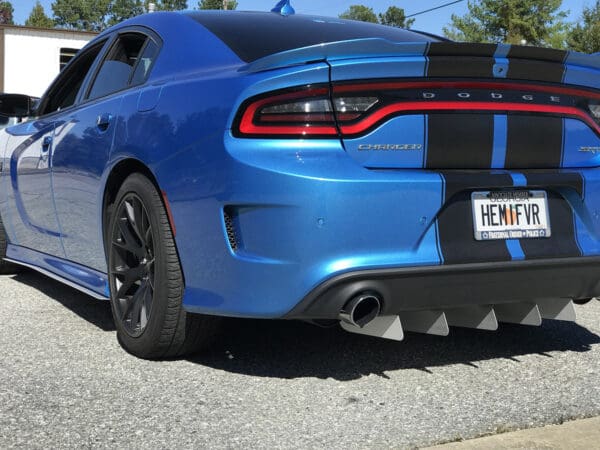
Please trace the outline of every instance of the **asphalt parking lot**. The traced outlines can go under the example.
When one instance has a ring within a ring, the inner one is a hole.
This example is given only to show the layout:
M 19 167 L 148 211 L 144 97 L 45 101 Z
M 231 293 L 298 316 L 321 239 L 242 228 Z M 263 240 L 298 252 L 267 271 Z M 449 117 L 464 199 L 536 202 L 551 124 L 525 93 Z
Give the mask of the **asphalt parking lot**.
M 322 329 L 301 323 L 261 321 L 227 320 L 222 338 L 210 353 L 187 360 L 152 362 L 139 360 L 125 353 L 117 343 L 108 303 L 97 301 L 32 272 L 24 271 L 16 276 L 0 276 L 0 448 L 113 447 L 125 448 L 258 447 L 289 448 L 324 447 L 340 448 L 425 446 L 502 431 L 560 422 L 574 418 L 600 416 L 600 301 L 577 307 L 578 324 L 546 321 L 541 328 L 505 325 L 496 333 L 453 328 L 447 338 L 410 334 L 400 343 L 348 334 L 338 329 Z

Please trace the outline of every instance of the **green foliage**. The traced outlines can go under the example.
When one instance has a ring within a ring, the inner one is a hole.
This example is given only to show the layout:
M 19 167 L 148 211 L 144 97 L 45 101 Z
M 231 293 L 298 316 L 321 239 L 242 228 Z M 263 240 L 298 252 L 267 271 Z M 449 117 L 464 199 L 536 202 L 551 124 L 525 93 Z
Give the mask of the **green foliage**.
M 142 0 L 112 0 L 109 11 L 109 17 L 107 25 L 111 26 L 130 18 L 144 13 L 145 9 Z
M 55 0 L 51 6 L 53 12 L 55 25 L 59 27 L 90 31 L 100 31 L 106 27 L 105 20 L 109 13 L 111 0 Z
M 381 13 L 377 16 L 372 8 L 362 5 L 352 5 L 343 13 L 339 15 L 340 18 L 375 23 L 380 23 L 384 25 L 402 28 L 409 28 L 414 23 L 415 19 L 406 19 L 404 8 L 399 8 L 394 6 L 390 6 L 385 13 Z
M 596 1 L 595 6 L 584 8 L 582 20 L 574 27 L 567 38 L 567 42 L 569 49 L 581 52 L 590 53 L 595 53 L 600 52 L 600 1 Z
M 567 26 L 564 21 L 567 14 L 559 11 L 563 0 L 481 0 L 468 2 L 469 13 L 461 17 L 452 14 L 450 28 L 444 28 L 445 35 L 451 39 L 459 41 L 520 44 L 524 39 L 529 45 L 559 45 L 561 32 L 566 37 Z
M 378 23 L 378 19 L 372 8 L 362 5 L 351 5 L 348 10 L 343 13 L 339 15 L 340 18 L 345 19 L 355 20 L 374 23 Z
M 198 9 L 205 10 L 218 10 L 223 9 L 224 4 L 223 0 L 202 0 L 198 2 Z M 227 6 L 227 10 L 235 10 L 238 5 L 237 1 L 233 0 L 229 0 Z
M 379 22 L 383 25 L 391 26 L 401 28 L 410 28 L 415 21 L 415 19 L 413 18 L 407 20 L 405 14 L 404 8 L 399 8 L 395 6 L 390 6 L 385 13 L 379 13 Z
M 182 10 L 187 9 L 187 0 L 157 0 L 155 2 L 157 11 L 169 11 Z
M 51 18 L 47 16 L 44 9 L 39 0 L 37 0 L 35 5 L 32 10 L 28 18 L 26 19 L 25 24 L 27 26 L 34 27 L 47 28 L 51 28 L 54 26 L 54 22 Z
M 59 27 L 91 31 L 100 31 L 107 27 L 143 13 L 147 10 L 149 3 L 154 3 L 157 11 L 167 11 L 187 9 L 187 0 L 55 0 L 51 5 L 54 18 L 54 24 Z
M 10 25 L 14 24 L 13 18 L 14 10 L 12 4 L 8 1 L 0 1 L 0 24 Z

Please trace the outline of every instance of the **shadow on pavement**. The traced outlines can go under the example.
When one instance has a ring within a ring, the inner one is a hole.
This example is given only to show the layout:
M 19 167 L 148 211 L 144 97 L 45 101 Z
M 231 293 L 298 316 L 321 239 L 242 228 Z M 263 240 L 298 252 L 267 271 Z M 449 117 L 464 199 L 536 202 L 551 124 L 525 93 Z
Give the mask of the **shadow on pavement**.
M 225 319 L 220 337 L 209 352 L 190 358 L 189 361 L 229 372 L 261 377 L 288 378 L 312 377 L 351 380 L 372 374 L 386 377 L 385 372 L 402 369 L 416 369 L 428 372 L 434 367 L 456 364 L 465 364 L 476 368 L 479 361 L 503 358 L 519 364 L 519 356 L 536 354 L 551 358 L 550 352 L 588 352 L 593 344 L 600 344 L 600 336 L 573 322 L 545 321 L 541 327 L 532 327 L 502 324 L 497 332 L 487 332 L 453 327 L 449 337 L 438 337 L 408 332 L 403 343 L 351 334 L 343 331 L 338 327 L 325 329 L 301 322 L 264 320 Z M 23 271 L 14 277 L 14 280 L 39 290 L 87 321 L 105 331 L 115 331 L 109 302 L 97 300 L 34 272 Z
M 441 337 L 411 333 L 407 333 L 403 342 L 397 342 L 351 334 L 337 328 L 325 329 L 298 322 L 229 319 L 225 324 L 223 335 L 209 354 L 196 356 L 190 361 L 222 370 L 254 376 L 281 378 L 315 377 L 324 379 L 351 380 L 372 374 L 387 377 L 384 372 L 402 369 L 417 369 L 430 372 L 430 368 L 455 364 L 465 364 L 476 368 L 479 361 L 502 358 L 510 360 L 519 365 L 519 356 L 537 354 L 552 358 L 549 352 L 587 352 L 595 344 L 600 344 L 600 337 L 587 329 L 573 322 L 545 321 L 541 327 L 531 327 L 503 324 L 496 333 L 452 327 L 449 337 Z
M 70 310 L 90 323 L 105 331 L 115 331 L 112 315 L 109 302 L 95 299 L 59 282 L 30 270 L 22 270 L 11 278 L 20 283 L 33 287 Z

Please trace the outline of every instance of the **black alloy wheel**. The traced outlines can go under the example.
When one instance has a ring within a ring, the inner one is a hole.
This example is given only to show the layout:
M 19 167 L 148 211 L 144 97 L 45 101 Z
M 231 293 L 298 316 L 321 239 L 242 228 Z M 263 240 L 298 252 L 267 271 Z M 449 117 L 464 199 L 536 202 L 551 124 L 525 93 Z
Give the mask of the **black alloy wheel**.
M 123 348 L 135 356 L 150 359 L 176 357 L 202 350 L 212 342 L 218 331 L 219 319 L 214 317 L 187 313 L 182 306 L 184 283 L 181 267 L 166 209 L 159 191 L 147 177 L 139 173 L 134 173 L 124 180 L 113 203 L 107 206 L 105 213 L 109 218 L 105 244 L 108 260 L 108 278 L 111 295 L 111 307 L 119 341 Z
M 111 252 L 112 256 L 111 275 L 116 290 L 114 307 L 116 315 L 120 320 L 124 330 L 132 337 L 138 337 L 144 332 L 152 312 L 152 306 L 154 294 L 154 268 L 155 258 L 153 230 L 145 207 L 138 195 L 134 193 L 128 193 L 121 201 L 116 212 L 116 224 L 111 237 Z

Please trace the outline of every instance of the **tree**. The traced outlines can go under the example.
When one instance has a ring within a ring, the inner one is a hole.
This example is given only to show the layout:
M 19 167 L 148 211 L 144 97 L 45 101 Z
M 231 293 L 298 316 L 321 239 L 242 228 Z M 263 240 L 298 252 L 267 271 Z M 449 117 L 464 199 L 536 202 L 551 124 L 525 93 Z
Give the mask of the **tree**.
M 55 0 L 51 5 L 53 12 L 55 25 L 62 27 L 73 29 L 91 31 L 100 31 L 106 27 L 105 19 L 109 13 L 111 0 Z
M 35 5 L 32 10 L 28 18 L 26 19 L 25 24 L 27 26 L 34 27 L 47 28 L 51 28 L 54 26 L 54 22 L 51 18 L 47 16 L 43 7 L 39 0 L 37 0 Z
M 563 0 L 482 0 L 468 2 L 469 13 L 461 17 L 452 14 L 450 28 L 444 28 L 445 35 L 451 39 L 459 41 L 520 44 L 524 39 L 529 45 L 547 45 L 551 42 L 556 42 L 556 33 L 562 33 L 566 30 L 565 18 L 567 13 L 559 11 Z
M 348 10 L 343 13 L 339 15 L 340 18 L 345 19 L 355 20 L 367 22 L 378 23 L 378 19 L 372 8 L 362 5 L 351 5 Z
M 202 10 L 217 10 L 224 9 L 224 0 L 202 0 L 198 2 L 198 8 Z M 235 10 L 238 5 L 237 1 L 233 0 L 229 0 L 227 3 L 227 10 Z
M 390 6 L 385 13 L 379 13 L 379 20 L 382 25 L 384 25 L 402 28 L 410 28 L 415 21 L 415 19 L 406 19 L 405 12 L 403 8 L 399 8 L 395 6 Z
M 573 50 L 588 53 L 593 53 L 600 52 L 600 0 L 597 0 L 594 7 L 588 7 L 584 8 L 582 20 L 573 28 L 567 38 L 568 47 Z
M 159 0 L 155 2 L 157 11 L 169 11 L 182 10 L 187 9 L 187 0 Z
M 113 0 L 109 12 L 108 26 L 111 26 L 130 18 L 144 13 L 145 9 L 142 0 Z
M 14 9 L 11 3 L 7 1 L 0 1 L 0 24 L 9 25 L 15 24 L 13 20 Z

